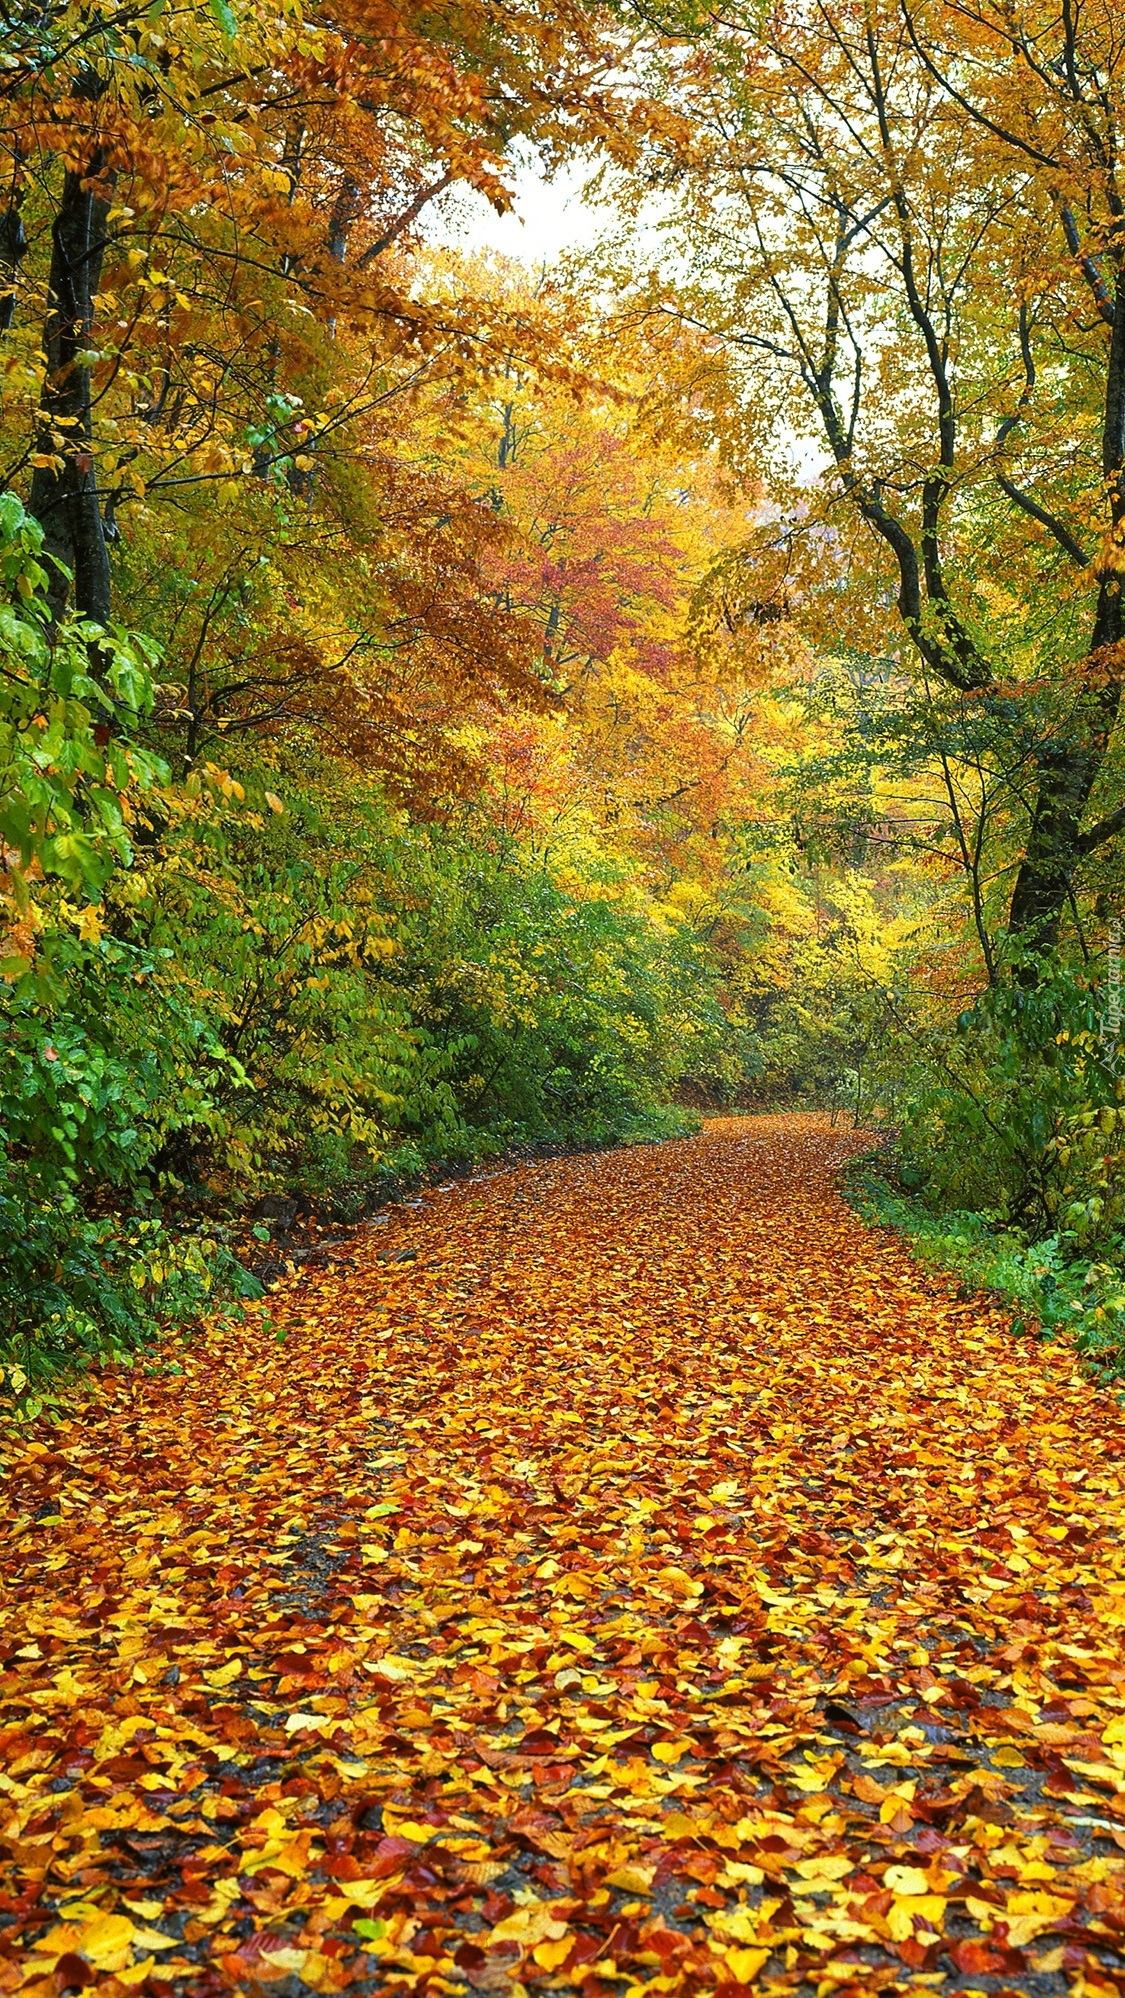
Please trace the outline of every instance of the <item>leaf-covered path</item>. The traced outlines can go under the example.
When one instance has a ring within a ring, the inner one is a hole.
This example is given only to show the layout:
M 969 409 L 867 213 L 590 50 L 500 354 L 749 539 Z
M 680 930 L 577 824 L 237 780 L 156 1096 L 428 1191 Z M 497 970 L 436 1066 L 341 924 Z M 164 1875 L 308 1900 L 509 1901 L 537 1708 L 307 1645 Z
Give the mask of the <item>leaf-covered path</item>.
M 438 1193 L 365 1236 L 354 1266 L 310 1275 L 279 1303 L 287 1341 L 229 1333 L 191 1351 L 181 1377 L 118 1373 L 58 1428 L 7 1442 L 11 1537 L 3 1621 L 1 1988 L 53 1997 L 70 1986 L 190 1993 L 276 1991 L 872 1992 L 919 1988 L 1089 1994 L 1125 1990 L 1125 1576 L 1120 1411 L 1082 1381 L 1065 1350 L 1029 1345 L 855 1219 L 832 1189 L 832 1173 L 855 1142 L 811 1118 L 718 1121 L 695 1141 L 521 1168 Z

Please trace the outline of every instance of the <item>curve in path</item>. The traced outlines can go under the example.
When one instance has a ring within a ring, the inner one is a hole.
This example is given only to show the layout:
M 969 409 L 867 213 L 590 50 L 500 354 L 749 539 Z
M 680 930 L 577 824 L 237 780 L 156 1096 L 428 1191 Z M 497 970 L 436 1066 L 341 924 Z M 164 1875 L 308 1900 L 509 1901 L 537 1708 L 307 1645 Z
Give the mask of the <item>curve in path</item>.
M 4 1439 L 12 1515 L 3 1637 L 1 1989 L 55 1998 L 68 1989 L 316 1992 L 859 1993 L 913 1989 L 1098 1994 L 1125 1989 L 1125 1598 L 1120 1409 L 1082 1380 L 1068 1351 L 1013 1339 L 1001 1315 L 922 1271 L 896 1239 L 863 1226 L 834 1191 L 834 1173 L 857 1141 L 810 1117 L 716 1120 L 696 1140 L 513 1169 L 442 1191 L 368 1232 L 351 1269 L 319 1271 L 273 1301 L 286 1341 L 228 1330 L 191 1349 L 180 1377 L 116 1372 L 51 1427 Z

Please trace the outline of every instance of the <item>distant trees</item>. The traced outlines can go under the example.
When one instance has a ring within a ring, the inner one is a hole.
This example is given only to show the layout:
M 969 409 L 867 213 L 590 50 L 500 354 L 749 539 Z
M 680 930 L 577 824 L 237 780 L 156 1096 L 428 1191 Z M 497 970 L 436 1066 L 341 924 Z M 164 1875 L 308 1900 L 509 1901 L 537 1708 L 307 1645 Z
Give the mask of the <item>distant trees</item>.
M 819 490 L 778 470 L 791 591 L 812 636 L 840 632 L 885 648 L 891 608 L 918 675 L 958 698 L 962 733 L 979 734 L 1004 799 L 1002 838 L 990 841 L 991 919 L 1037 949 L 1050 948 L 1092 861 L 1125 827 L 1116 763 L 1116 730 L 1125 660 L 1125 195 L 1118 176 L 1125 53 L 1116 6 L 910 4 L 820 0 L 806 7 L 721 7 L 650 44 L 650 91 L 662 100 L 633 186 L 661 196 L 674 249 L 634 296 L 649 325 L 690 323 L 712 337 L 733 391 L 716 414 L 736 448 L 778 454 L 799 439 L 829 462 Z

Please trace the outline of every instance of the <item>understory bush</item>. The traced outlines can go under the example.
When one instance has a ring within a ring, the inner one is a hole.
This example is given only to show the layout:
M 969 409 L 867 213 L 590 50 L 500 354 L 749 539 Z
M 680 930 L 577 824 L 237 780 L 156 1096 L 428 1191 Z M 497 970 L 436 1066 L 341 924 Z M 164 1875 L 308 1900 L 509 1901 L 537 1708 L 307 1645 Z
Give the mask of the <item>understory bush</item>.
M 965 1288 L 993 1293 L 1013 1310 L 1013 1331 L 1049 1337 L 1069 1336 L 1096 1376 L 1107 1381 L 1125 1371 L 1125 1235 L 1109 1241 L 1106 1259 L 1083 1256 L 1072 1236 L 1053 1234 L 1036 1239 L 1012 1228 L 1002 1228 L 974 1211 L 952 1211 L 939 1215 L 895 1185 L 893 1164 L 883 1152 L 854 1160 L 844 1179 L 850 1198 L 867 1220 L 901 1231 L 924 1261 L 959 1277 Z
M 265 793 L 253 765 L 155 795 L 136 815 L 131 864 L 118 866 L 96 907 L 48 883 L 40 893 L 33 950 L 0 984 L 0 1091 L 6 1110 L 0 1153 L 0 1364 L 9 1390 L 34 1395 L 61 1365 L 134 1353 L 155 1331 L 256 1293 L 227 1238 L 246 1240 L 263 1196 L 347 1226 L 427 1169 L 543 1142 L 584 1146 L 680 1135 L 697 1121 L 668 1100 L 692 1058 L 705 1062 L 723 1032 L 717 968 L 692 930 L 662 914 L 621 864 L 558 868 L 481 822 L 418 825 L 358 778 L 316 766 L 306 744 L 299 770 L 267 773 L 286 793 Z
M 1102 1055 L 1096 992 L 1081 972 L 1057 958 L 1046 958 L 1034 967 L 1034 982 L 1023 982 L 1018 965 L 958 1018 L 952 1029 L 916 1029 L 892 1042 L 889 1059 L 899 1067 L 900 1172 L 904 1185 L 937 1211 L 968 1210 L 1041 1236 L 1057 1231 L 1083 1248 L 1095 1248 L 1117 1230 L 1125 1187 L 1122 1177 L 1125 1087 Z
M 90 1360 L 127 1360 L 148 1344 L 156 1327 L 189 1323 L 211 1306 L 261 1297 L 261 1287 L 214 1234 L 168 1227 L 158 1215 L 132 1211 L 95 1216 L 86 1212 L 74 1191 L 41 1198 L 20 1167 L 6 1160 L 0 1168 L 0 1261 L 5 1281 L 0 1299 L 0 1380 L 33 1413 L 38 1412 L 45 1383 L 62 1368 Z
M 231 1064 L 213 1033 L 178 993 L 160 989 L 161 955 L 109 937 L 82 937 L 69 930 L 49 933 L 32 972 L 7 986 L 0 1016 L 0 1092 L 5 1110 L 0 1156 L 0 1363 L 10 1390 L 32 1394 L 58 1368 L 81 1358 L 125 1358 L 145 1343 L 156 1325 L 189 1321 L 211 1302 L 260 1295 L 259 1288 L 212 1233 L 167 1224 L 162 1206 L 179 1187 L 162 1165 L 170 1149 L 198 1144 L 221 1129 L 218 1079 Z
M 1006 973 L 946 1029 L 895 1013 L 897 1032 L 888 1036 L 879 1053 L 884 1085 L 882 1115 L 889 1142 L 848 1177 L 863 1209 L 906 1232 L 921 1254 L 1012 1302 L 1020 1322 L 1051 1336 L 1066 1329 L 1093 1369 L 1105 1377 L 1125 1371 L 1125 1080 L 1103 1038 L 1096 988 L 1087 973 L 1056 956 L 1008 965 Z

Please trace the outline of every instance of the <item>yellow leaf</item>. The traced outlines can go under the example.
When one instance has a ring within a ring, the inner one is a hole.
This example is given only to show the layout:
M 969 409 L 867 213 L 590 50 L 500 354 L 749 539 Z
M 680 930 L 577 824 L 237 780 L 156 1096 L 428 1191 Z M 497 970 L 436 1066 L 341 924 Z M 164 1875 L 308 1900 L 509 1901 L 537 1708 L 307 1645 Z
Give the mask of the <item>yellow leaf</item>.
M 300 1977 L 304 1969 L 310 1953 L 304 1948 L 284 1946 L 280 1948 L 267 1951 L 263 1950 L 261 1963 L 282 1975 L 292 1973 Z
M 1069 1899 L 1039 1890 L 1014 1890 L 1008 1897 L 1007 1908 L 1009 1915 L 1039 1915 L 1053 1919 L 1070 1912 L 1072 1904 Z
M 529 1948 L 544 1940 L 558 1940 L 566 1934 L 568 1924 L 558 1918 L 552 1904 L 543 1902 L 521 1907 L 495 1925 L 487 1936 L 487 1947 L 505 1940 L 514 1940 Z
M 549 1972 L 559 1968 L 571 1950 L 572 1940 L 569 1934 L 556 1939 L 545 1940 L 536 1945 L 532 1953 L 535 1962 L 542 1968 Z
M 377 1880 L 360 1880 L 338 1883 L 341 1895 L 351 1904 L 365 1910 L 373 1909 L 393 1885 L 403 1877 L 399 1874 Z
M 1022 1948 L 1055 1925 L 1051 1917 L 1030 1915 L 1021 1917 L 1017 1916 L 1009 1918 L 1007 1939 L 1012 1947 Z
M 679 1566 L 670 1565 L 657 1570 L 657 1578 L 668 1590 L 683 1595 L 695 1595 L 702 1592 L 702 1583 Z
M 758 1946 L 759 1947 L 730 1948 L 726 1950 L 724 1960 L 736 1979 L 740 1982 L 749 1984 L 763 1967 L 771 1954 L 770 1947 Z
M 203 1673 L 205 1684 L 216 1689 L 224 1687 L 232 1683 L 242 1673 L 242 1663 L 240 1659 L 233 1659 L 223 1666 L 213 1671 Z
M 650 1894 L 655 1867 L 632 1864 L 625 1864 L 604 1876 L 604 1884 L 632 1894 Z
M 596 1648 L 592 1640 L 584 1633 L 574 1630 L 567 1629 L 554 1631 L 553 1635 L 557 1642 L 566 1644 L 584 1655 L 592 1653 Z
M 710 1922 L 711 1927 L 725 1938 L 729 1937 L 736 1943 L 756 1943 L 758 1934 L 758 1916 L 756 1911 L 744 1906 L 739 1906 L 729 1911 L 719 1911 Z
M 410 1680 L 414 1676 L 410 1661 L 399 1658 L 391 1653 L 373 1662 L 373 1668 L 380 1676 L 397 1683 Z
M 887 1926 L 892 1939 L 899 1942 L 904 1941 L 911 1937 L 914 1931 L 914 1919 L 910 1901 L 894 1902 L 886 1917 Z
M 114 1973 L 129 1966 L 132 1961 L 132 1944 L 134 1925 L 127 1916 L 115 1915 L 98 1916 L 83 1927 L 78 1945 L 80 1954 L 97 1969 Z
M 156 1969 L 156 1959 L 150 1955 L 128 1967 L 119 1969 L 115 1973 L 116 1980 L 127 1987 L 142 1983 L 147 1976 Z
M 651 1753 L 657 1761 L 667 1764 L 675 1764 L 686 1754 L 694 1750 L 696 1744 L 686 1739 L 677 1739 L 670 1741 L 660 1741 L 653 1744 Z
M 282 799 L 271 791 L 266 791 L 264 794 L 265 801 L 273 812 L 279 814 L 283 813 L 285 808 Z
M 209 1926 L 225 1918 L 233 1902 L 239 1898 L 241 1890 L 236 1876 L 230 1876 L 213 1881 L 210 1901 L 204 1906 L 193 1910 L 194 1918 Z
M 301 1711 L 295 1711 L 286 1718 L 285 1729 L 286 1733 L 309 1732 L 332 1732 L 337 1722 L 332 1718 Z
M 888 1867 L 884 1876 L 884 1886 L 896 1895 L 927 1895 L 930 1891 L 930 1882 L 922 1868 L 897 1865 Z
M 803 1766 L 798 1765 L 788 1766 L 785 1772 L 785 1779 L 788 1786 L 795 1788 L 805 1795 L 812 1795 L 822 1792 L 825 1787 L 825 1776 L 819 1768 L 807 1764 Z
M 82 1931 L 76 1920 L 54 1925 L 36 1944 L 36 1956 L 49 1959 L 52 1967 L 59 1957 L 72 1951 L 76 1951 L 80 1942 Z
M 938 1895 L 927 1894 L 923 1895 L 910 1895 L 894 1901 L 886 1917 L 889 1931 L 893 1941 L 904 1941 L 914 1934 L 914 1920 L 918 1917 L 936 1929 L 940 1929 L 945 1914 L 946 1904 L 945 1898 Z
M 980 1927 L 989 1930 L 994 1926 L 998 1911 L 992 1904 L 983 1901 L 972 1895 L 967 1895 L 965 1903 L 966 1912 Z
M 302 1878 L 309 1866 L 309 1849 L 313 1833 L 307 1829 L 284 1841 L 272 1841 L 261 1851 L 245 1858 L 242 1863 L 242 1872 L 251 1875 L 268 1868 L 294 1879 Z
M 761 1885 L 766 1877 L 762 1868 L 746 1862 L 730 1860 L 726 1862 L 718 1879 L 722 1885 Z
M 166 1936 L 161 1932 L 146 1926 L 134 1929 L 133 1946 L 149 1950 L 163 1950 L 176 1947 L 176 1939 Z
M 824 1879 L 827 1884 L 837 1881 L 853 1870 L 854 1860 L 846 1855 L 823 1855 L 817 1858 L 798 1862 L 793 1870 L 809 1885 L 819 1879 Z M 928 1885 L 923 1874 L 924 1887 Z

